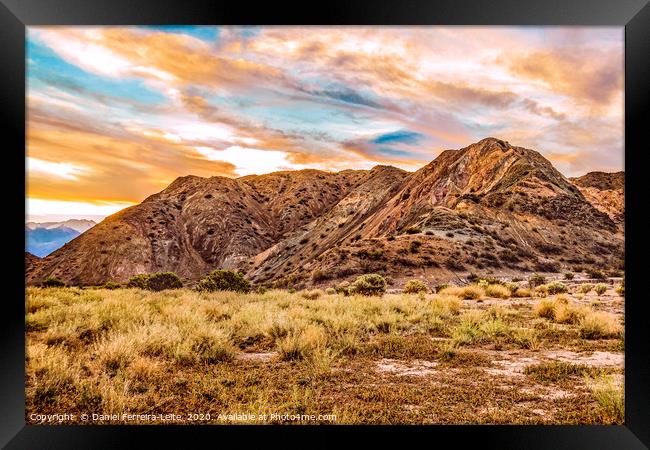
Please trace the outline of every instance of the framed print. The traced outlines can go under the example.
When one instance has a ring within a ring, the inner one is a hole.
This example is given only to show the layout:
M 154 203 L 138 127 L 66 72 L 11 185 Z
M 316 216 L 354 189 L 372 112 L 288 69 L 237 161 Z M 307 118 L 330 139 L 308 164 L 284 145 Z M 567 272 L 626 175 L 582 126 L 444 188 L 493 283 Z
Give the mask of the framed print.
M 648 448 L 648 336 L 643 295 L 640 162 L 647 95 L 650 8 L 644 1 L 525 4 L 512 2 L 335 2 L 303 12 L 276 4 L 258 8 L 201 2 L 56 2 L 2 0 L 3 122 L 10 141 L 6 197 L 15 200 L 6 224 L 18 234 L 18 217 L 24 217 L 24 239 L 12 239 L 7 278 L 15 293 L 6 296 L 2 442 L 8 448 L 118 447 L 178 439 L 291 439 L 296 435 L 323 443 L 361 431 L 370 440 L 444 437 L 502 448 Z

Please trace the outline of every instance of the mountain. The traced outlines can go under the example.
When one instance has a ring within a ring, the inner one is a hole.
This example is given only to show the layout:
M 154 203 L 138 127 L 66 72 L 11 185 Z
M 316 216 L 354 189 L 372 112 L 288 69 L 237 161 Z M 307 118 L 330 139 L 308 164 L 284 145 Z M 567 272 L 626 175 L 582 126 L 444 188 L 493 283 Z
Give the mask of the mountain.
M 625 203 L 624 200 L 625 179 L 624 172 L 609 173 L 601 172 L 591 172 L 580 177 L 570 179 L 578 188 L 588 201 L 598 209 L 606 214 L 613 220 L 622 227 L 624 220 Z
M 83 220 L 71 219 L 60 222 L 45 222 L 41 223 L 33 222 L 27 222 L 25 226 L 26 240 L 26 251 L 38 257 L 43 257 L 48 255 L 93 226 L 97 223 L 90 220 Z
M 39 228 L 50 229 L 64 227 L 77 231 L 79 234 L 84 232 L 97 224 L 94 221 L 85 219 L 69 219 L 69 220 L 58 222 L 26 222 L 26 228 L 33 230 Z
M 30 229 L 26 227 L 26 251 L 31 253 L 39 257 L 43 257 L 48 255 L 62 246 L 74 238 L 81 234 L 77 231 L 63 226 L 54 228 L 40 228 Z
M 379 272 L 396 279 L 418 275 L 443 282 L 469 272 L 507 274 L 576 270 L 588 267 L 620 268 L 623 257 L 622 211 L 614 218 L 591 202 L 582 190 L 587 189 L 562 176 L 539 152 L 515 146 L 496 138 L 487 138 L 462 149 L 443 151 L 435 160 L 413 173 L 387 166 L 331 173 L 314 170 L 289 171 L 236 178 L 187 176 L 179 178 L 161 192 L 111 216 L 43 259 L 28 278 L 31 283 L 52 275 L 71 283 L 96 284 L 110 280 L 123 281 L 138 273 L 172 271 L 189 280 L 196 280 L 214 268 L 235 268 L 243 271 L 256 282 L 282 286 L 332 283 L 361 273 Z

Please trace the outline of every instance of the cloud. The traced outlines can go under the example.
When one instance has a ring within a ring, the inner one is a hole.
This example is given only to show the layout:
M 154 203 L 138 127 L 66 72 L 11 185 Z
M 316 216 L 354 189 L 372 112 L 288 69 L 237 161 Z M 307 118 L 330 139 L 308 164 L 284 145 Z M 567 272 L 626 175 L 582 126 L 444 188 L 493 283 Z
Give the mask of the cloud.
M 38 162 L 28 174 L 30 194 L 40 198 L 81 201 L 140 201 L 180 175 L 226 176 L 288 168 L 316 167 L 325 169 L 364 168 L 381 162 L 412 170 L 433 159 L 442 149 L 459 148 L 488 135 L 498 135 L 514 144 L 534 148 L 553 159 L 562 172 L 616 168 L 622 164 L 622 34 L 610 29 L 577 28 L 455 27 L 227 27 L 196 29 L 134 27 L 29 27 L 30 69 L 28 73 L 28 155 Z
M 537 51 L 532 53 L 505 58 L 505 62 L 513 73 L 520 77 L 544 83 L 550 90 L 569 96 L 578 101 L 587 103 L 597 106 L 605 105 L 611 101 L 614 96 L 622 94 L 623 80 L 623 62 L 621 49 L 604 50 L 587 48 L 568 47 Z

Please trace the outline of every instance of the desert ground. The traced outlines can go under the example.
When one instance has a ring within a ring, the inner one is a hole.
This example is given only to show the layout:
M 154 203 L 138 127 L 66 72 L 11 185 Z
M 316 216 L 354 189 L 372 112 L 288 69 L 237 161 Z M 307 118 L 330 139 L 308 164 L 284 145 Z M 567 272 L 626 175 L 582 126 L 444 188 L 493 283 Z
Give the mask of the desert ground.
M 346 295 L 339 290 L 263 290 L 246 294 L 231 292 L 199 292 L 185 288 L 152 292 L 140 289 L 52 288 L 28 287 L 26 301 L 26 420 L 30 424 L 57 422 L 49 414 L 75 414 L 64 423 L 100 424 L 141 423 L 233 424 L 250 423 L 335 424 L 605 424 L 623 423 L 624 323 L 624 298 L 620 278 L 595 282 L 578 277 L 572 280 L 546 280 L 542 287 L 530 287 L 529 280 L 485 281 L 445 289 L 428 287 L 427 292 L 406 293 L 393 289 L 380 296 Z M 176 414 L 175 419 L 149 415 Z

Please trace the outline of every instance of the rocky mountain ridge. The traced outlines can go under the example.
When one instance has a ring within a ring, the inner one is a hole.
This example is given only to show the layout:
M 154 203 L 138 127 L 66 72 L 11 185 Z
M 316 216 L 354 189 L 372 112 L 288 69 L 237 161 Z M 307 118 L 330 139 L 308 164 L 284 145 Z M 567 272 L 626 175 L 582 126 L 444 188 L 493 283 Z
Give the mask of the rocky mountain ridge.
M 109 281 L 124 281 L 137 274 L 171 270 L 191 281 L 216 268 L 237 268 L 258 283 L 280 286 L 319 284 L 345 279 L 360 273 L 378 272 L 394 278 L 420 276 L 443 282 L 468 272 L 502 272 L 511 274 L 535 271 L 549 272 L 590 267 L 621 268 L 623 256 L 622 211 L 616 212 L 616 203 L 605 208 L 593 196 L 616 184 L 614 180 L 597 184 L 595 176 L 568 180 L 539 153 L 493 138 L 487 138 L 460 150 L 447 150 L 413 174 L 390 166 L 378 166 L 370 170 L 350 170 L 334 173 L 312 170 L 290 171 L 236 178 L 187 176 L 176 179 L 168 188 L 145 199 L 142 203 L 116 213 L 39 262 L 27 279 L 33 284 L 50 275 L 74 284 L 97 284 Z

